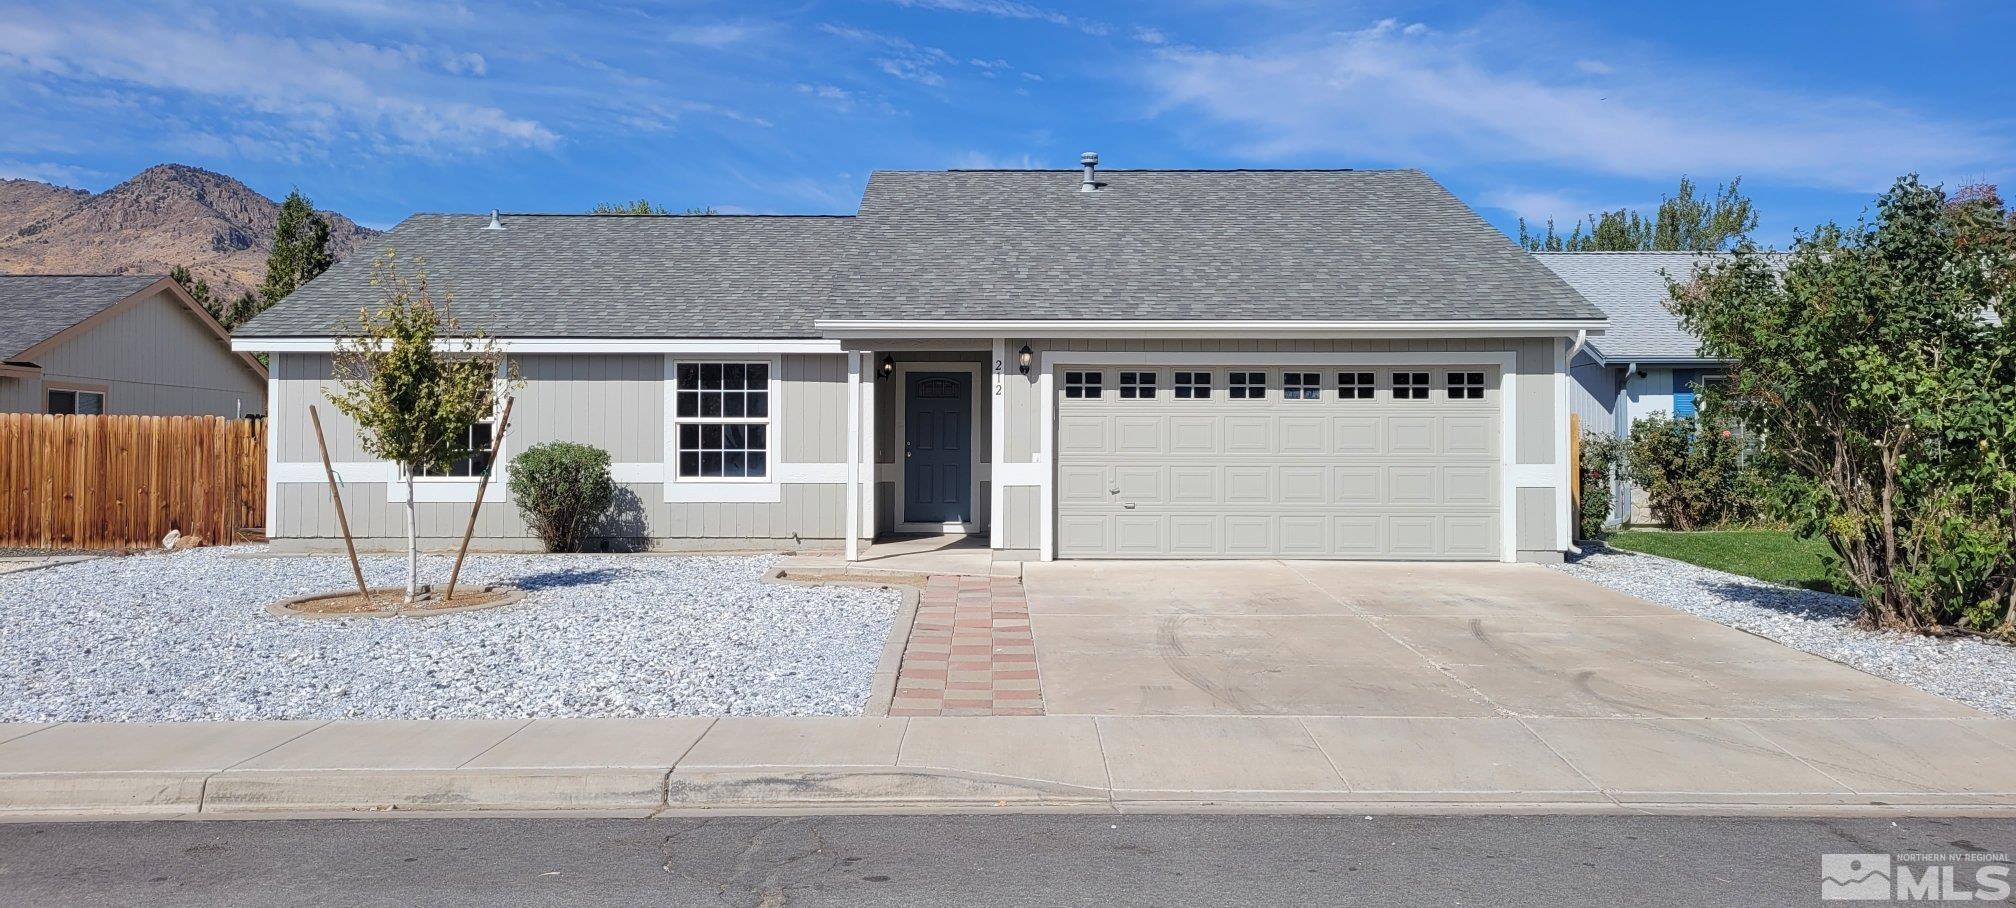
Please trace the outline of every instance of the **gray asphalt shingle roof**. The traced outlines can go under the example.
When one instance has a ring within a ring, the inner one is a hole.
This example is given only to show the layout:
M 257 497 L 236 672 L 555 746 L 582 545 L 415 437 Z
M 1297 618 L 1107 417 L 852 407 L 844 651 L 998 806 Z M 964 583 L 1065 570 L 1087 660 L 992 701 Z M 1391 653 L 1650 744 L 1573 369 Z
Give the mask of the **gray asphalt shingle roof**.
M 356 324 L 359 309 L 378 306 L 383 296 L 370 282 L 379 252 L 394 249 L 407 277 L 424 270 L 434 291 L 452 291 L 454 312 L 464 326 L 502 337 L 812 337 L 812 324 L 829 285 L 828 271 L 846 256 L 841 237 L 851 218 L 811 216 L 682 216 L 502 215 L 503 230 L 485 230 L 489 216 L 422 214 L 413 216 L 240 328 L 238 336 L 311 336 L 340 334 Z
M 1432 179 L 1417 171 L 1110 171 L 1100 171 L 1101 189 L 1082 193 L 1080 171 L 982 171 L 876 172 L 870 179 L 854 233 L 857 267 L 839 271 L 828 318 L 1004 319 L 1253 319 L 1393 320 L 1594 319 L 1602 315 Z
M 1607 360 L 1699 358 L 1698 339 L 1682 328 L 1677 317 L 1665 307 L 1669 297 L 1667 278 L 1684 283 L 1692 279 L 1698 264 L 1716 257 L 1712 252 L 1618 252 L 1533 253 L 1533 257 L 1610 316 L 1610 325 L 1604 334 L 1590 342 Z
M 376 242 L 410 264 L 421 259 L 434 286 L 453 290 L 462 323 L 504 337 L 812 337 L 818 319 L 1063 319 L 1450 320 L 1600 319 L 1603 314 L 1436 183 L 1417 171 L 1106 171 L 1099 192 L 1082 193 L 1076 171 L 876 172 L 856 217 L 751 216 L 657 217 L 503 215 L 504 231 L 486 231 L 487 215 L 414 215 Z M 241 336 L 323 336 L 342 333 L 381 298 L 370 282 L 375 249 L 354 255 L 236 332 Z
M 13 360 L 29 349 L 125 299 L 161 279 L 162 275 L 0 275 L 0 361 Z

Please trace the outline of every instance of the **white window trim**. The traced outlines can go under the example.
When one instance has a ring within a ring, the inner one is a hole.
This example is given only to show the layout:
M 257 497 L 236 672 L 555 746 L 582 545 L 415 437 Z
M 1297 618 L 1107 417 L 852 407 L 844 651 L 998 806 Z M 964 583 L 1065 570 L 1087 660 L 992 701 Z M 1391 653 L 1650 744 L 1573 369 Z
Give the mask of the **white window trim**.
M 1214 398 L 1213 391 L 1215 387 L 1222 390 L 1222 386 L 1215 385 L 1216 373 L 1210 370 L 1193 369 L 1171 370 L 1171 399 L 1194 400 Z M 1193 377 L 1188 382 L 1182 381 L 1180 377 L 1186 375 Z M 1179 389 L 1192 392 L 1188 395 L 1180 394 Z M 1195 380 L 1200 374 L 1204 379 L 1201 383 Z M 1202 395 L 1196 394 L 1199 390 L 1204 391 Z
M 781 501 L 784 470 L 780 462 L 786 421 L 782 354 L 738 355 L 731 353 L 667 354 L 663 360 L 663 416 L 664 426 L 663 489 L 665 502 L 745 502 L 772 503 Z M 688 363 L 768 363 L 768 396 L 766 472 L 765 477 L 711 478 L 690 479 L 680 477 L 678 467 L 678 365 Z
M 1325 384 L 1323 380 L 1324 371 L 1309 372 L 1282 370 L 1281 375 L 1281 393 L 1283 401 L 1321 401 Z M 1290 388 L 1289 379 L 1290 375 L 1299 376 L 1312 376 L 1315 380 L 1314 384 L 1297 384 L 1293 386 L 1297 392 L 1315 391 L 1314 396 L 1299 394 L 1295 398 L 1288 395 Z
M 1545 485 L 1556 489 L 1557 538 L 1567 535 L 1565 498 L 1570 467 L 1566 463 L 1566 416 L 1568 399 L 1564 355 L 1567 341 L 1555 344 L 1554 404 L 1557 426 L 1554 464 L 1518 464 L 1517 357 L 1516 352 L 1374 353 L 1120 353 L 1089 351 L 1054 351 L 1039 353 L 1037 367 L 1043 386 L 1039 397 L 1041 442 L 1039 559 L 1046 561 L 1056 560 L 1055 450 L 1056 414 L 1059 399 L 1053 377 L 1060 366 L 1096 364 L 1110 366 L 1141 364 L 1178 368 L 1188 365 L 1216 365 L 1230 367 L 1304 366 L 1332 369 L 1355 367 L 1419 368 L 1462 365 L 1496 369 L 1500 376 L 1498 401 L 1500 409 L 1500 559 L 1505 562 L 1517 562 L 1518 488 Z
M 893 492 L 894 525 L 897 532 L 957 533 L 971 535 L 979 533 L 982 527 L 977 518 L 984 462 L 980 458 L 980 438 L 982 431 L 978 395 L 982 386 L 982 364 L 974 362 L 898 362 L 890 378 L 895 387 L 896 400 L 892 441 L 894 448 L 895 484 Z M 910 372 L 963 372 L 969 374 L 969 451 L 972 462 L 969 466 L 969 511 L 973 512 L 969 521 L 936 523 L 908 521 L 906 512 L 907 471 L 903 447 L 907 438 L 908 376 Z

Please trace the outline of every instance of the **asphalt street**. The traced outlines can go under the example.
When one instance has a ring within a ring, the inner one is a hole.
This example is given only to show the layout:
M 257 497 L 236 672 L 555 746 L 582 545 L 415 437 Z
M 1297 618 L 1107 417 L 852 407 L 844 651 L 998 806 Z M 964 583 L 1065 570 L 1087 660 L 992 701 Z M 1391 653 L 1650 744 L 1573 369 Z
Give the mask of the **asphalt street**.
M 699 819 L 399 819 L 0 823 L 0 906 L 455 906 L 654 905 L 732 906 L 1585 905 L 1745 905 L 1818 903 L 1821 854 L 1831 852 L 2016 852 L 2016 821 L 1950 819 L 1778 819 L 1701 817 L 1108 816 L 1053 815 L 738 817 Z

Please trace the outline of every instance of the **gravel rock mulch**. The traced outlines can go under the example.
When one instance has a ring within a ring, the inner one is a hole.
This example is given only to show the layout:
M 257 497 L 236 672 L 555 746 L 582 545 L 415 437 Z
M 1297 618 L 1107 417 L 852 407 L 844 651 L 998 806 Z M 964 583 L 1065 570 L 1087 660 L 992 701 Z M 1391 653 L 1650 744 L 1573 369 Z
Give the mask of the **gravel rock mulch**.
M 900 594 L 889 590 L 764 583 L 774 557 L 619 555 L 471 556 L 463 583 L 514 582 L 532 593 L 524 602 L 496 609 L 416 619 L 302 619 L 271 616 L 264 606 L 282 598 L 349 587 L 354 582 L 343 556 L 231 557 L 260 547 L 202 549 L 143 558 L 105 559 L 0 577 L 0 721 L 160 721 L 277 719 L 610 717 L 696 715 L 854 715 L 862 709 Z M 365 558 L 366 578 L 373 585 L 403 583 L 403 558 Z M 444 581 L 450 560 L 422 559 L 422 580 Z
M 1854 598 L 1783 586 L 1657 556 L 1598 548 L 1555 569 L 1651 602 L 1757 634 L 1798 649 L 2001 716 L 2016 718 L 2016 647 L 1968 637 L 1934 637 L 1862 630 L 1852 624 L 1861 604 Z

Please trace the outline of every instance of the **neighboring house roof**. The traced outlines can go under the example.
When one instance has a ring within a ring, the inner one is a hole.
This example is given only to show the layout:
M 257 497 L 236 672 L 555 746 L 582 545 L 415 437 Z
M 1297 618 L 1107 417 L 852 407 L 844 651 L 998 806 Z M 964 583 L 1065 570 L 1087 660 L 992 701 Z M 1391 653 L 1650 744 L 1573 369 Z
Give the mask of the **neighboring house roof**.
M 500 215 L 503 230 L 486 230 L 489 216 L 421 214 L 411 217 L 238 329 L 238 337 L 341 335 L 355 329 L 360 309 L 380 306 L 384 294 L 371 283 L 379 251 L 395 250 L 402 274 L 410 278 L 424 272 L 434 293 L 453 293 L 453 312 L 464 326 L 498 337 L 810 337 L 811 322 L 829 286 L 829 269 L 845 258 L 843 232 L 853 218 L 825 216 L 718 216 Z
M 998 319 L 1437 320 L 1601 319 L 1597 311 L 1441 186 L 1419 171 L 1280 170 L 1274 171 L 1107 170 L 1096 192 L 1080 192 L 1080 171 L 972 171 L 876 172 L 869 181 L 855 230 L 856 266 L 838 272 L 830 318 Z
M 485 230 L 487 216 L 414 215 L 378 240 L 413 271 L 424 268 L 435 288 L 451 290 L 463 324 L 500 337 L 815 337 L 819 320 L 1322 320 L 1461 321 L 1600 320 L 1603 314 L 1436 183 L 1418 171 L 1102 171 L 1097 192 L 1080 192 L 1081 171 L 876 172 L 857 216 L 678 216 L 502 215 L 503 230 Z M 374 255 L 359 253 L 238 329 L 240 337 L 313 337 L 346 333 L 382 295 L 370 282 Z
M 1697 337 L 1686 331 L 1665 304 L 1670 298 L 1668 278 L 1683 283 L 1693 280 L 1697 264 L 1719 257 L 1716 253 L 1626 251 L 1622 252 L 1544 252 L 1531 255 L 1610 316 L 1609 326 L 1603 335 L 1590 341 L 1603 358 L 1612 361 L 1703 361 Z
M 0 362 L 17 361 L 28 351 L 136 294 L 162 279 L 162 275 L 0 275 Z

